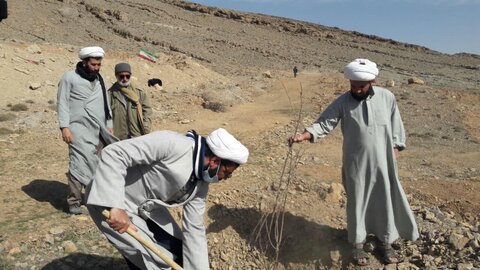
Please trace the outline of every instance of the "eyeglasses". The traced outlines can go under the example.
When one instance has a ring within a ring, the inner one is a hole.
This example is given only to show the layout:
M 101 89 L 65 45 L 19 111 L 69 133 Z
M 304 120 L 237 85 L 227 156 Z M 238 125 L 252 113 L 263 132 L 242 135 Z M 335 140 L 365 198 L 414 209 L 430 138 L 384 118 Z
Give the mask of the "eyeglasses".
M 126 79 L 130 79 L 130 77 L 131 75 L 126 74 L 124 75 L 122 74 L 117 76 L 121 79 L 126 78 Z

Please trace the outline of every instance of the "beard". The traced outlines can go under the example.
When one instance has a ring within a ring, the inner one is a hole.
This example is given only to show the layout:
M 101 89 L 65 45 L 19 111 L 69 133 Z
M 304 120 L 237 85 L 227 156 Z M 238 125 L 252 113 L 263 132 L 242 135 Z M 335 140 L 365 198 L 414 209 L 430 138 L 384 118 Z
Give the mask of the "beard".
M 118 81 L 119 85 L 123 87 L 128 87 L 130 85 L 130 81 L 124 82 Z
M 352 91 L 350 91 L 353 97 L 357 99 L 365 99 L 368 95 L 370 93 L 366 92 L 363 92 L 359 93 Z
M 90 69 L 88 65 L 84 65 L 84 69 L 86 73 L 93 75 L 95 75 L 99 74 L 99 70 L 94 70 Z
M 367 92 L 356 93 L 355 91 L 351 90 L 350 91 L 352 97 L 358 101 L 364 100 L 365 99 L 369 96 L 371 96 L 375 93 L 374 92 L 371 86 Z

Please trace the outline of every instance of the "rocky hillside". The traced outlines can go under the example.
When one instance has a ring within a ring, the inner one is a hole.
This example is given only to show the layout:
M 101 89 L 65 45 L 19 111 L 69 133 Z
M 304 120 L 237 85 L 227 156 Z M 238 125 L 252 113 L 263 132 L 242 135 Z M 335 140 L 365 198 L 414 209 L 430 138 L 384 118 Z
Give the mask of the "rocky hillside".
M 219 72 L 234 76 L 249 75 L 268 69 L 281 70 L 290 70 L 295 64 L 302 70 L 315 70 L 328 71 L 341 69 L 345 63 L 354 58 L 363 57 L 372 59 L 382 67 L 382 76 L 389 77 L 401 81 L 411 76 L 419 77 L 429 84 L 448 88 L 453 86 L 463 89 L 475 89 L 480 81 L 478 74 L 480 62 L 480 56 L 467 54 L 449 55 L 436 52 L 420 46 L 401 43 L 388 39 L 287 19 L 207 7 L 183 1 L 161 0 L 144 0 L 126 1 L 104 0 L 17 0 L 10 3 L 10 16 L 0 27 L 1 39 L 8 41 L 63 43 L 78 46 L 97 44 L 109 50 L 119 49 L 135 54 L 141 47 L 155 52 L 178 53 L 190 56 Z

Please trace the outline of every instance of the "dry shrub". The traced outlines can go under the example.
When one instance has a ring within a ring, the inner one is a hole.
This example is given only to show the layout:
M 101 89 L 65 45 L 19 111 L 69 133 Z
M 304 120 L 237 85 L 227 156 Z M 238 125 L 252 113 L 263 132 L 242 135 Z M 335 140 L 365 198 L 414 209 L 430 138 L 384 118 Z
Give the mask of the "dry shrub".
M 216 112 L 225 112 L 229 106 L 230 107 L 237 102 L 238 96 L 232 91 L 228 89 L 209 89 L 201 92 L 200 96 L 204 101 L 202 105 L 204 108 L 209 109 Z
M 16 132 L 12 130 L 4 127 L 0 127 L 0 135 L 7 135 L 15 133 Z
M 13 111 L 26 111 L 28 110 L 28 106 L 27 105 L 23 103 L 18 103 L 20 104 L 15 104 L 11 106 L 10 110 Z
M 32 100 L 26 100 L 25 102 L 30 104 L 34 104 L 35 102 Z
M 223 104 L 219 102 L 205 102 L 201 105 L 206 109 L 207 109 L 211 110 L 215 112 L 225 112 L 226 110 L 226 106 Z
M 17 117 L 13 114 L 11 113 L 8 113 L 4 114 L 0 114 L 0 122 L 9 121 L 14 119 Z

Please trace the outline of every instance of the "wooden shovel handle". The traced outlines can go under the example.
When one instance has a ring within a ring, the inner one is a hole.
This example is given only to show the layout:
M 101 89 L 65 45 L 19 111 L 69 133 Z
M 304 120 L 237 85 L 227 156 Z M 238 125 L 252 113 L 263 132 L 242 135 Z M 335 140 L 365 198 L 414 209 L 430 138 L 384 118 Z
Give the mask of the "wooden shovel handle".
M 152 242 L 146 239 L 140 235 L 140 234 L 129 227 L 126 232 L 139 242 L 145 247 L 152 251 L 154 253 L 159 257 L 166 263 L 175 270 L 183 270 L 181 266 L 180 266 L 174 261 L 157 248 L 157 246 Z M 110 212 L 106 209 L 102 211 L 103 216 L 107 219 L 110 219 Z

